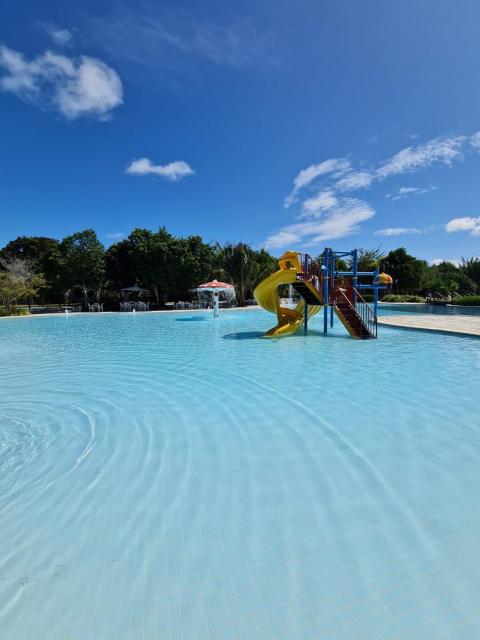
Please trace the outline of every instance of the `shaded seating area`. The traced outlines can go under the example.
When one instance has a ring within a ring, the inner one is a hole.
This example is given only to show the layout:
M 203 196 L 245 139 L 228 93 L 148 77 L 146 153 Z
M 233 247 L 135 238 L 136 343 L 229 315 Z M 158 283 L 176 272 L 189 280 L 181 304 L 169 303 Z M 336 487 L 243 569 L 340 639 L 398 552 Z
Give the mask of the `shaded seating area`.
M 88 304 L 88 311 L 91 312 L 103 312 L 103 303 L 95 303 L 91 304 Z
M 189 302 L 179 301 L 170 305 L 177 310 L 188 310 L 209 309 L 213 308 L 213 300 L 198 300 L 200 301 Z M 228 307 L 233 305 L 230 301 L 226 300 L 220 300 L 218 305 Z
M 180 310 L 186 310 L 197 309 L 206 308 L 206 306 L 205 305 L 198 302 L 189 302 L 179 301 L 175 303 L 175 309 Z
M 150 310 L 150 302 L 141 299 L 141 298 L 150 296 L 149 290 L 142 288 L 137 285 L 134 285 L 121 289 L 124 299 L 120 304 L 120 311 L 126 312 L 137 311 L 145 312 Z M 136 298 L 130 301 L 130 297 Z
M 120 311 L 124 312 L 128 312 L 135 311 L 145 312 L 150 310 L 150 303 L 142 301 L 125 301 L 120 303 Z

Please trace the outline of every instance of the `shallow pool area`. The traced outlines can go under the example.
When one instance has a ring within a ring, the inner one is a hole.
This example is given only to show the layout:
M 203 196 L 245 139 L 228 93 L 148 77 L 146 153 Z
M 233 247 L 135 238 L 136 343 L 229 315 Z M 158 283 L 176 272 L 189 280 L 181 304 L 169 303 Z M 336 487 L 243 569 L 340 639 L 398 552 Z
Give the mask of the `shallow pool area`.
M 273 340 L 261 338 L 275 320 L 262 310 L 224 311 L 216 321 L 209 312 L 124 314 L 72 314 L 68 317 L 3 318 L 0 322 L 0 623 L 2 640 L 357 640 L 451 640 L 480 638 L 480 410 L 480 343 L 479 339 L 379 327 L 379 340 L 355 341 L 339 324 L 325 337 L 319 315 L 310 322 L 308 334 Z
M 480 316 L 480 306 L 467 306 L 447 304 L 439 305 L 416 303 L 385 303 L 381 302 L 378 306 L 379 315 L 404 314 L 408 314 L 412 313 L 417 314 L 429 314 L 455 316 L 459 315 Z

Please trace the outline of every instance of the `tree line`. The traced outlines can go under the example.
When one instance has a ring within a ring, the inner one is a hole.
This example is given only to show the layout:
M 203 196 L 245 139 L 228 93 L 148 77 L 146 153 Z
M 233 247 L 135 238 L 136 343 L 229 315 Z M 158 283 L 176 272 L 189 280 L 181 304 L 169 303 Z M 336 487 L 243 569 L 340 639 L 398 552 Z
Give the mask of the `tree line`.
M 20 303 L 67 304 L 80 301 L 85 305 L 89 302 L 102 301 L 109 308 L 116 309 L 121 298 L 121 289 L 136 285 L 150 291 L 152 301 L 160 309 L 167 301 L 190 300 L 193 290 L 198 284 L 215 278 L 234 284 L 238 305 L 244 305 L 258 283 L 277 268 L 277 259 L 264 249 L 257 250 L 244 243 L 210 244 L 204 242 L 200 236 L 175 237 L 162 227 L 155 231 L 137 228 L 128 237 L 105 248 L 92 228 L 78 232 L 59 240 L 46 237 L 22 236 L 13 240 L 0 250 L 0 298 L 6 308 L 11 309 Z M 458 266 L 448 262 L 432 265 L 409 254 L 404 247 L 386 253 L 379 249 L 359 249 L 359 271 L 369 271 L 377 268 L 390 274 L 393 279 L 392 296 L 453 299 L 457 296 L 480 296 L 480 258 L 463 259 Z M 340 269 L 351 266 L 339 264 Z
M 21 301 L 34 301 L 43 304 L 51 303 L 64 304 L 80 301 L 85 305 L 89 302 L 101 301 L 111 308 L 118 308 L 122 289 L 135 284 L 150 291 L 152 301 L 160 308 L 169 300 L 190 300 L 195 287 L 214 278 L 234 284 L 238 305 L 244 305 L 258 282 L 276 268 L 277 260 L 264 249 L 256 250 L 244 243 L 208 244 L 199 236 L 175 237 L 162 226 L 157 232 L 137 228 L 125 239 L 105 248 L 92 228 L 78 232 L 59 240 L 46 237 L 24 236 L 16 238 L 0 250 L 0 297 L 7 308 Z M 20 270 L 23 278 L 17 277 Z
M 378 268 L 392 276 L 393 280 L 391 299 L 395 296 L 427 298 L 433 300 L 447 300 L 454 303 L 459 297 L 466 298 L 474 298 L 480 295 L 480 257 L 462 258 L 459 264 L 455 264 L 449 261 L 442 261 L 436 264 L 430 264 L 425 260 L 416 258 L 408 253 L 405 248 L 401 247 L 386 254 L 379 248 L 371 250 L 359 249 L 359 270 L 364 271 Z

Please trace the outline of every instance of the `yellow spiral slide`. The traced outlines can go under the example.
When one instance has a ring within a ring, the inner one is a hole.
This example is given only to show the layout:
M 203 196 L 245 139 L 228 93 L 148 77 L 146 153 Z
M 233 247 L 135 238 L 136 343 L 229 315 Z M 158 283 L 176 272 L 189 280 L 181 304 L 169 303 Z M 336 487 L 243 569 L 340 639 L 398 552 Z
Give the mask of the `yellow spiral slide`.
M 288 251 L 279 260 L 280 269 L 263 280 L 256 288 L 254 292 L 254 296 L 258 304 L 266 310 L 277 315 L 278 324 L 270 330 L 266 332 L 265 337 L 279 337 L 291 334 L 298 330 L 303 325 L 304 317 L 305 301 L 301 300 L 294 309 L 281 306 L 278 292 L 278 288 L 282 285 L 292 284 L 297 282 L 297 274 L 302 271 L 297 252 Z M 323 305 L 309 305 L 307 311 L 307 318 L 311 317 L 320 311 Z

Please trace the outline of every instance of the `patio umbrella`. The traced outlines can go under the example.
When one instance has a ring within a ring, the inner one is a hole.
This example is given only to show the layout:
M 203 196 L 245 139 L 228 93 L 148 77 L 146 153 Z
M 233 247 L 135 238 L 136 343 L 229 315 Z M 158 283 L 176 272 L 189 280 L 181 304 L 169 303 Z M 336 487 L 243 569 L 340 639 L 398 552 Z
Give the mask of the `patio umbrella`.
M 234 286 L 231 284 L 215 280 L 199 285 L 196 290 L 199 291 L 217 291 L 234 290 Z
M 122 292 L 134 293 L 149 292 L 147 289 L 144 289 L 136 285 L 135 285 L 121 289 Z
M 214 304 L 214 317 L 217 317 L 219 312 L 219 292 L 228 292 L 228 296 L 231 298 L 235 298 L 235 290 L 233 285 L 225 282 L 218 281 L 215 279 L 213 280 L 202 284 L 197 287 L 196 290 L 197 293 L 202 292 L 213 292 Z
M 137 285 L 133 285 L 133 286 L 122 288 L 121 291 L 124 295 L 124 299 L 128 301 L 129 299 L 129 295 L 130 293 L 139 294 L 143 293 L 150 294 L 149 290 L 145 289 L 142 288 Z

